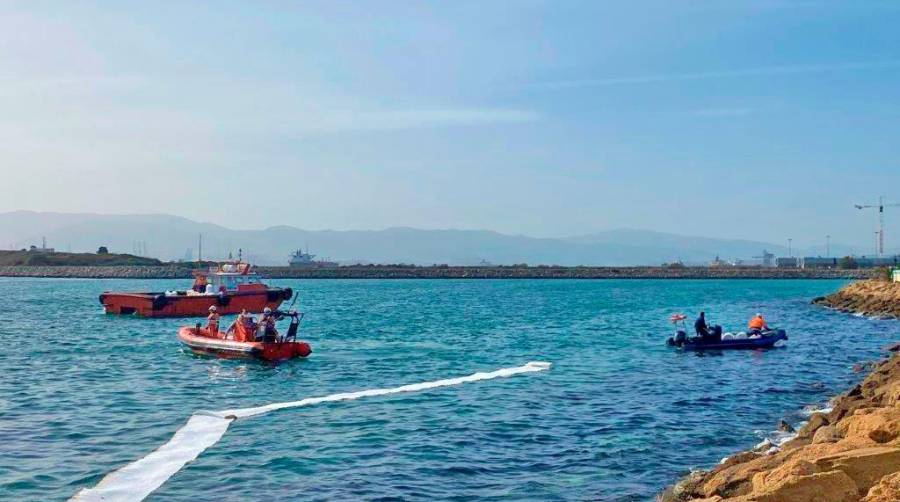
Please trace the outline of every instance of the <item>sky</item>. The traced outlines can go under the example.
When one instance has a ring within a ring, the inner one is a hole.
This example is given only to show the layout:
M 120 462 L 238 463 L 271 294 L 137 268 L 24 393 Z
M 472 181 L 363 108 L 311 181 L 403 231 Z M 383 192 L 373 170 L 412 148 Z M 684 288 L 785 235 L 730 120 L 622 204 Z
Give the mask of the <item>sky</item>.
M 113 2 L 27 0 L 0 3 L 0 210 L 173 214 L 241 229 L 287 224 L 307 229 L 378 229 L 397 226 L 496 230 L 504 233 L 559 237 L 621 227 L 819 246 L 826 240 L 871 247 L 877 227 L 875 211 L 854 209 L 853 204 L 900 200 L 900 2 L 755 1 L 632 2 L 511 0 L 505 1 Z M 900 249 L 900 209 L 887 209 L 886 247 Z

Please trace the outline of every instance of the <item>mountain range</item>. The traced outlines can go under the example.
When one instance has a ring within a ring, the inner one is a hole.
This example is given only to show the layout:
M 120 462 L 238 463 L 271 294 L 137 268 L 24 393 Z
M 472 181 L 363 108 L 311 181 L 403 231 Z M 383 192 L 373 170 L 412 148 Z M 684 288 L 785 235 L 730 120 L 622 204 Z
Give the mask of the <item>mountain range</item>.
M 61 251 L 92 252 L 105 245 L 111 252 L 133 253 L 166 260 L 196 260 L 202 234 L 203 259 L 223 259 L 242 250 L 244 258 L 262 265 L 286 265 L 290 252 L 307 247 L 320 257 L 343 263 L 386 263 L 471 265 L 486 262 L 499 265 L 525 263 L 532 265 L 656 265 L 667 262 L 706 263 L 718 256 L 724 259 L 751 259 L 766 250 L 780 256 L 788 256 L 787 247 L 765 242 L 696 237 L 645 230 L 619 229 L 563 238 L 542 238 L 506 234 L 485 230 L 429 230 L 401 227 L 378 230 L 305 230 L 290 226 L 276 226 L 260 230 L 238 230 L 164 214 L 132 215 L 114 215 L 17 211 L 0 214 L 0 247 L 19 249 L 35 245 L 39 247 L 45 237 L 49 246 Z M 841 256 L 854 252 L 851 247 L 832 244 L 832 253 Z M 794 255 L 824 255 L 823 249 L 794 249 Z

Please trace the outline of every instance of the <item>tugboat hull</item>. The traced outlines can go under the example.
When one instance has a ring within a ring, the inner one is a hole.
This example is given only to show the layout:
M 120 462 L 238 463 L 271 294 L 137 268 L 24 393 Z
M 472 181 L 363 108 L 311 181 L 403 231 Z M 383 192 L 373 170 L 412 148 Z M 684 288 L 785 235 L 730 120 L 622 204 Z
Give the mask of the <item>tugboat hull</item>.
M 286 300 L 292 298 L 293 292 L 291 288 L 270 288 L 261 290 L 225 292 L 218 294 L 189 294 L 180 291 L 175 295 L 151 292 L 143 293 L 130 293 L 106 292 L 100 295 L 99 300 L 107 314 L 127 315 L 132 314 L 143 317 L 179 317 L 206 316 L 210 306 L 216 306 L 219 314 L 236 314 L 244 310 L 250 313 L 260 313 L 267 307 L 275 310 Z

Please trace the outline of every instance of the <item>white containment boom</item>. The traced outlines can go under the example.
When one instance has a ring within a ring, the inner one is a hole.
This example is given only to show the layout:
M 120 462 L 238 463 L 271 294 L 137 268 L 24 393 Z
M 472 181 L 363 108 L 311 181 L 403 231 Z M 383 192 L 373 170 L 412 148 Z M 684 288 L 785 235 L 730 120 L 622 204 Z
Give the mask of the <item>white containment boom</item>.
M 548 370 L 552 365 L 547 362 L 530 362 L 521 366 L 476 373 L 465 376 L 412 384 L 390 388 L 372 389 L 303 399 L 299 401 L 276 403 L 255 407 L 216 411 L 199 411 L 190 417 L 187 423 L 177 431 L 170 440 L 148 455 L 106 475 L 95 487 L 81 490 L 71 498 L 69 502 L 129 502 L 142 500 L 162 485 L 186 464 L 195 459 L 205 450 L 219 441 L 233 421 L 283 409 L 315 405 L 320 403 L 353 400 L 366 397 L 374 397 L 400 393 L 417 392 L 492 379 Z

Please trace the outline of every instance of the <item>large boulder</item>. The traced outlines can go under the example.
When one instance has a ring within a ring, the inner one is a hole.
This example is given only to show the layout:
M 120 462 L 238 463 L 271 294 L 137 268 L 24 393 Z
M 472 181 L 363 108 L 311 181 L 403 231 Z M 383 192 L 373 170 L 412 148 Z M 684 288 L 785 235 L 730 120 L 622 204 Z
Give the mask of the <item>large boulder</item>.
M 871 488 L 865 498 L 862 499 L 862 502 L 893 502 L 900 501 L 900 471 L 884 477 L 875 485 Z

